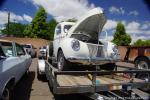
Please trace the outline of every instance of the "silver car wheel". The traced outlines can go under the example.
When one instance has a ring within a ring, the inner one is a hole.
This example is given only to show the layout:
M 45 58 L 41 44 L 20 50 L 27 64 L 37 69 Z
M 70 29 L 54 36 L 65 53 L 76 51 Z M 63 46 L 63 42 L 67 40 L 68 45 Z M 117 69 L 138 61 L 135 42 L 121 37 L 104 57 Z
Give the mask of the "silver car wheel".
M 10 92 L 8 88 L 6 87 L 4 91 L 2 96 L 2 100 L 10 100 Z

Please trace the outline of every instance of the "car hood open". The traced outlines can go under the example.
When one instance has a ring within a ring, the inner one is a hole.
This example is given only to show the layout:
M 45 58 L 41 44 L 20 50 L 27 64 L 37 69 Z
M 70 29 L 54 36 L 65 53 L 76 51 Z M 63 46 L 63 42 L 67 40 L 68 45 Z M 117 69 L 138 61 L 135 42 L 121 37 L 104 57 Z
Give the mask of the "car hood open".
M 68 32 L 69 36 L 72 36 L 70 35 L 75 34 L 82 33 L 82 32 L 87 34 L 93 37 L 94 38 L 98 38 L 98 34 L 101 32 L 103 27 L 106 22 L 106 18 L 105 17 L 102 9 L 100 8 L 95 8 L 93 9 L 88 12 L 87 13 L 85 16 L 81 17 L 81 19 L 77 21 L 75 25 L 74 24 Z

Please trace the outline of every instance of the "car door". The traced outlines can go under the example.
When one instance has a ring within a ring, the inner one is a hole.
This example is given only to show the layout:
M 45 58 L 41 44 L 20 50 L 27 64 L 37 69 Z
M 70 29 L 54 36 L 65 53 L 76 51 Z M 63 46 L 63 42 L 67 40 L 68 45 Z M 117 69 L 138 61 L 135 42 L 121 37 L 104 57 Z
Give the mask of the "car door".
M 17 44 L 15 44 L 16 51 L 16 55 L 18 59 L 18 60 L 20 63 L 18 67 L 18 71 L 20 72 L 18 72 L 20 77 L 19 76 L 19 80 L 23 75 L 27 69 L 27 58 L 24 50 L 21 45 Z
M 20 61 L 16 55 L 15 49 L 14 47 L 14 43 L 10 42 L 2 42 L 0 43 L 1 47 L 2 51 L 3 51 L 4 55 L 5 58 L 0 61 L 0 62 L 2 65 L 0 70 L 0 74 L 1 73 L 3 74 L 1 75 L 3 78 L 3 82 L 7 81 L 8 80 L 13 77 L 16 79 L 14 80 L 18 80 L 19 76 L 18 77 L 19 70 L 20 69 L 18 69 L 20 65 Z M 2 81 L 1 82 L 2 84 Z

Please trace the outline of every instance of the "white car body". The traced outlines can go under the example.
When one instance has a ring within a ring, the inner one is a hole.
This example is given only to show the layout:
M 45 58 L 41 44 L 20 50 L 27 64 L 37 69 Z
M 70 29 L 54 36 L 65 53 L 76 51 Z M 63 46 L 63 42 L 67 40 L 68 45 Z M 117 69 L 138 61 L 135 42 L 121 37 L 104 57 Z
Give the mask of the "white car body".
M 118 52 L 114 52 L 113 48 L 114 49 L 116 49 L 114 44 L 108 41 L 101 41 L 102 44 L 99 44 L 99 38 L 98 40 L 99 35 L 99 31 L 100 33 L 106 21 L 105 17 L 102 10 L 99 8 L 95 8 L 87 13 L 87 14 L 78 21 L 76 23 L 70 22 L 64 22 L 60 23 L 56 26 L 53 44 L 53 54 L 57 61 L 58 58 L 57 58 L 59 50 L 61 50 L 63 53 L 66 60 L 73 63 L 77 63 L 85 65 L 99 65 L 107 63 L 111 63 L 117 60 L 118 58 Z M 93 38 L 95 42 L 96 39 L 98 41 L 95 43 L 82 41 L 85 39 L 83 38 L 83 40 L 78 39 L 83 37 L 82 36 L 83 35 L 86 37 L 84 34 L 86 34 L 88 38 L 89 35 L 92 41 Z M 73 26 L 68 30 L 69 31 L 65 30 L 65 25 L 68 25 Z M 78 46 L 74 43 L 79 44 L 79 49 L 75 50 L 74 51 L 73 46 Z M 77 38 L 74 37 L 76 36 Z M 80 34 L 81 36 L 79 36 Z

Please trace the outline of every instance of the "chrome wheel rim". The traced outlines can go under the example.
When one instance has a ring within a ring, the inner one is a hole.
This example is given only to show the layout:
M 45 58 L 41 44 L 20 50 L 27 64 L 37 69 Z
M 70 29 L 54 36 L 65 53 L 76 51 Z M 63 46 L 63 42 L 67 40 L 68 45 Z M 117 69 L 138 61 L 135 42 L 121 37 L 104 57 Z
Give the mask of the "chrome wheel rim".
M 63 54 L 60 54 L 58 60 L 58 70 L 60 70 L 60 72 L 63 68 L 64 63 L 64 59 L 62 55 Z
M 2 100 L 9 100 L 10 97 L 8 96 L 10 95 L 9 90 L 10 89 L 6 88 L 3 93 L 2 98 Z
M 148 69 L 148 64 L 144 61 L 140 61 L 138 64 L 138 69 Z

